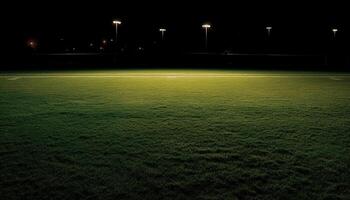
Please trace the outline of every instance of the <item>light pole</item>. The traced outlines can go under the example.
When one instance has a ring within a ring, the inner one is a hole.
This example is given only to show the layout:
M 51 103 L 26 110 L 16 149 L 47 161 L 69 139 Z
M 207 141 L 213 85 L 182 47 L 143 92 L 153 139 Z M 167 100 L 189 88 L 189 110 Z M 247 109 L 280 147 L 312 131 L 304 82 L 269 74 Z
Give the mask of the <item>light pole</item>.
M 114 25 L 115 23 L 116 29 L 116 35 L 115 42 L 117 46 L 118 32 L 118 25 L 122 24 L 120 23 L 122 22 L 118 20 L 114 20 L 113 23 Z
M 334 40 L 336 38 L 336 34 L 338 31 L 338 29 L 334 28 L 332 29 Z
M 267 26 L 266 28 L 268 37 L 269 38 L 271 34 L 272 27 L 271 26 Z
M 212 27 L 211 26 L 210 24 L 204 24 L 203 23 L 202 28 L 204 28 L 205 32 L 205 48 L 208 49 L 208 29 Z
M 164 39 L 164 35 L 166 31 L 166 29 L 164 28 L 160 28 L 159 31 L 161 32 L 161 36 L 162 42 Z

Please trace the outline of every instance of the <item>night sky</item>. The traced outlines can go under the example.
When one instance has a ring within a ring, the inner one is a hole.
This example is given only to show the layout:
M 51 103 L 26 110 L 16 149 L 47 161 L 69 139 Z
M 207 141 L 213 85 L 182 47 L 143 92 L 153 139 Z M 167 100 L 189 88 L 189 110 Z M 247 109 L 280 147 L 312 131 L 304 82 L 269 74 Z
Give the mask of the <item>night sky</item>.
M 83 50 L 91 42 L 95 42 L 114 37 L 114 27 L 111 21 L 116 18 L 120 19 L 123 23 L 119 30 L 120 40 L 123 45 L 128 47 L 149 46 L 159 41 L 160 35 L 158 30 L 161 26 L 167 28 L 166 39 L 174 48 L 184 51 L 194 51 L 202 48 L 203 36 L 202 23 L 207 22 L 213 24 L 210 33 L 210 48 L 219 51 L 227 49 L 242 51 L 259 51 L 266 38 L 266 26 L 273 26 L 272 36 L 277 48 L 282 50 L 293 51 L 322 51 L 332 37 L 331 29 L 335 27 L 339 29 L 337 37 L 341 44 L 341 49 L 346 50 L 349 42 L 349 15 L 345 5 L 333 1 L 329 3 L 293 1 L 267 2 L 245 1 L 210 1 L 206 2 L 172 1 L 148 2 L 126 1 L 97 1 L 93 3 L 84 2 L 54 1 L 42 2 L 15 2 L 5 5 L 2 9 L 9 12 L 1 12 L 3 42 L 2 52 L 18 52 L 22 51 L 27 40 L 33 38 L 39 40 L 40 48 L 46 51 L 54 51 L 60 38 L 64 38 L 66 47 L 75 47 Z

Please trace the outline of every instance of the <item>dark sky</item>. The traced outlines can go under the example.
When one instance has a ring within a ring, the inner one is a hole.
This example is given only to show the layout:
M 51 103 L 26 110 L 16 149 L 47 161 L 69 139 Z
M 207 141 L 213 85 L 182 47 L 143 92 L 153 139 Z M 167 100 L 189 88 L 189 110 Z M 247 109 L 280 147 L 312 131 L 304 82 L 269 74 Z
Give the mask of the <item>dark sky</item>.
M 327 37 L 331 28 L 336 27 L 341 30 L 340 34 L 345 36 L 349 27 L 349 16 L 346 4 L 335 1 L 324 2 L 316 1 L 228 1 L 123 1 L 115 0 L 113 1 L 58 1 L 36 2 L 12 2 L 2 7 L 1 17 L 2 25 L 1 33 L 4 41 L 2 50 L 9 49 L 15 51 L 20 48 L 24 41 L 29 38 L 38 38 L 43 41 L 50 41 L 63 37 L 75 45 L 80 45 L 86 42 L 114 36 L 114 30 L 111 21 L 115 18 L 121 19 L 123 23 L 120 29 L 120 36 L 125 42 L 134 43 L 142 43 L 154 41 L 159 36 L 157 31 L 160 26 L 168 28 L 167 36 L 175 43 L 198 45 L 201 40 L 201 22 L 210 22 L 213 26 L 211 36 L 219 46 L 228 46 L 234 42 L 232 38 L 242 38 L 253 42 L 263 36 L 266 25 L 273 25 L 275 37 L 280 37 L 282 42 L 291 43 L 298 41 L 311 41 L 311 46 Z

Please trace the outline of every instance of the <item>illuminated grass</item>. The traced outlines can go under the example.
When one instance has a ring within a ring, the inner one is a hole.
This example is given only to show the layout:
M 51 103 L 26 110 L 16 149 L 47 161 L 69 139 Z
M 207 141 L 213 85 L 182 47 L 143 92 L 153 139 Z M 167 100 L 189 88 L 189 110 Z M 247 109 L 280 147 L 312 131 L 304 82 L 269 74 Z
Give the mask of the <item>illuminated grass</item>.
M 4 199 L 213 199 L 350 199 L 350 193 L 350 76 L 343 74 L 284 72 L 173 71 L 113 71 L 1 74 L 0 81 L 0 196 Z

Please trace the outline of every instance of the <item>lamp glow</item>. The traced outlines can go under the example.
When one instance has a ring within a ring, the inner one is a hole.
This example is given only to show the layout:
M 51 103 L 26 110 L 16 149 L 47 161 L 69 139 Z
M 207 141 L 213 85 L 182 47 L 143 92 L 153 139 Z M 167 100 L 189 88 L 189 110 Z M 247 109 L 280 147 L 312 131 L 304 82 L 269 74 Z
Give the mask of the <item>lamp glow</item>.
M 268 37 L 270 37 L 272 28 L 271 26 L 267 26 L 266 28 Z
M 204 24 L 203 23 L 202 28 L 211 28 L 211 25 L 209 24 Z
M 114 20 L 113 23 L 114 24 L 118 25 L 121 24 L 121 21 L 117 20 Z
M 36 49 L 38 44 L 37 43 L 35 40 L 30 40 L 27 42 L 27 46 L 32 49 Z
M 333 28 L 332 30 L 334 38 L 336 38 L 336 34 L 338 31 L 338 29 L 337 28 Z

